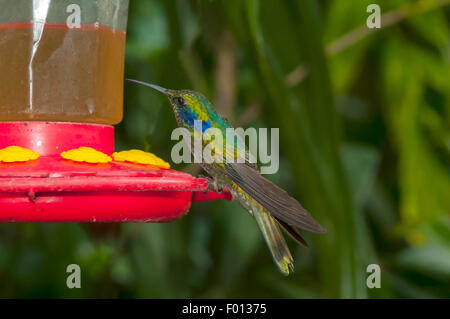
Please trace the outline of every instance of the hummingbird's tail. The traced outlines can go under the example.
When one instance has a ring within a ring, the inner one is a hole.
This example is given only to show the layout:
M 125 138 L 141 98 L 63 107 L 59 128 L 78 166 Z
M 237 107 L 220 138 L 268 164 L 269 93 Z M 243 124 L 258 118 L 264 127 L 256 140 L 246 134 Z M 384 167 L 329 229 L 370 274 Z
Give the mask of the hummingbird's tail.
M 288 247 L 280 230 L 276 221 L 262 206 L 258 205 L 251 205 L 254 206 L 259 206 L 252 210 L 253 214 L 262 233 L 275 263 L 279 269 L 284 275 L 288 275 L 294 270 L 293 259 Z

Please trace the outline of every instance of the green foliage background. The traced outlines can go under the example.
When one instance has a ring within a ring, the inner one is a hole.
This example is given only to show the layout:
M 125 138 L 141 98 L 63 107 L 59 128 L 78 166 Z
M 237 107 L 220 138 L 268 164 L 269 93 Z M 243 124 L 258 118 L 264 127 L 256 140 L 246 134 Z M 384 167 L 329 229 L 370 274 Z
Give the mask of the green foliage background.
M 301 0 L 131 0 L 127 40 L 125 76 L 176 89 L 190 88 L 203 92 L 235 126 L 280 127 L 281 169 L 271 179 L 297 197 L 328 230 L 326 235 L 305 235 L 312 248 L 297 247 L 290 241 L 296 263 L 296 273 L 288 277 L 281 276 L 273 264 L 254 220 L 236 203 L 222 202 L 195 203 L 185 218 L 169 224 L 129 224 L 96 226 L 75 224 L 0 224 L 0 297 L 143 297 L 147 298 L 244 297 L 305 298 L 324 297 L 347 298 L 417 298 L 450 297 L 450 43 L 449 30 L 450 8 L 448 0 L 378 0 L 383 16 L 381 30 L 369 30 L 365 27 L 367 6 L 375 1 Z M 164 97 L 151 90 L 126 84 L 123 121 L 117 128 L 117 149 L 139 148 L 149 150 L 169 160 L 171 147 L 170 133 L 176 124 L 170 107 Z M 70 290 L 66 287 L 66 265 L 76 263 L 82 267 L 82 288 Z M 382 271 L 381 289 L 366 289 L 367 264 L 380 264 Z M 174 166 L 197 175 L 200 171 L 192 166 Z

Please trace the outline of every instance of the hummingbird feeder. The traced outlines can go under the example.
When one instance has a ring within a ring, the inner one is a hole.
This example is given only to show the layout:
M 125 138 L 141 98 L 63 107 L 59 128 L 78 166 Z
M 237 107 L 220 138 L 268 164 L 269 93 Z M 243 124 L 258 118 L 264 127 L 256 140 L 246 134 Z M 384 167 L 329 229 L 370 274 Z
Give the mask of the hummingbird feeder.
M 18 1 L 0 0 L 0 221 L 31 222 L 122 222 L 126 221 L 163 222 L 178 219 L 186 214 L 192 202 L 223 199 L 232 200 L 229 193 L 208 192 L 207 181 L 169 168 L 168 164 L 151 153 L 135 150 L 114 153 L 114 125 L 122 121 L 123 105 L 123 76 L 128 0 L 100 1 L 64 0 L 53 1 L 49 0 Z

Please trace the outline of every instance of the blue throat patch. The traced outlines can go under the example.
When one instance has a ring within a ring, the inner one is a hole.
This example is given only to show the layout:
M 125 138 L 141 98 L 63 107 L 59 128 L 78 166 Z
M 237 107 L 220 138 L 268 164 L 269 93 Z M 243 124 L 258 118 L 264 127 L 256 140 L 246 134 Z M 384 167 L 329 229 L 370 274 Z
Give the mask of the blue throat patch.
M 211 123 L 208 119 L 207 121 L 202 121 L 202 131 L 203 133 L 208 129 L 211 127 Z
M 194 111 L 188 109 L 184 109 L 179 111 L 179 115 L 182 120 L 190 126 L 194 126 L 194 121 L 197 120 L 198 116 Z M 202 131 L 203 133 L 212 126 L 211 121 L 207 120 L 208 121 L 202 121 Z
M 183 109 L 178 111 L 181 119 L 190 126 L 193 126 L 194 124 L 194 120 L 196 120 L 198 116 L 191 110 L 187 109 Z

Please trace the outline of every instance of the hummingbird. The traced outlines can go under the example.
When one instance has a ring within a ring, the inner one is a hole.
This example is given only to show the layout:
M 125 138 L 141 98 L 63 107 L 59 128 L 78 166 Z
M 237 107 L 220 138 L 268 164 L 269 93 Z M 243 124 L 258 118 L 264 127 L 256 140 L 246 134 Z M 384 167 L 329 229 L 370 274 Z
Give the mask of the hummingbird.
M 223 153 L 216 151 L 215 156 L 221 156 L 221 161 L 215 162 L 201 162 L 200 164 L 204 170 L 212 178 L 207 181 L 217 191 L 226 188 L 232 195 L 233 199 L 237 200 L 255 219 L 270 251 L 273 261 L 283 275 L 289 275 L 294 269 L 293 258 L 282 234 L 280 228 L 301 245 L 308 246 L 300 233 L 299 229 L 315 233 L 325 233 L 326 231 L 299 202 L 282 189 L 265 178 L 260 174 L 257 164 L 249 160 L 251 156 L 245 148 L 239 147 L 235 144 L 228 145 L 224 138 L 222 144 Z M 190 90 L 171 90 L 152 84 L 136 80 L 126 79 L 127 81 L 148 87 L 160 92 L 168 98 L 172 106 L 178 126 L 188 129 L 192 139 L 197 129 L 207 134 L 209 128 L 219 129 L 224 137 L 227 128 L 232 128 L 225 119 L 215 112 L 213 105 L 200 93 Z M 222 153 L 232 154 L 232 159 L 241 158 L 241 161 L 231 160 Z M 193 125 L 197 121 L 201 121 L 201 125 Z M 190 152 L 194 152 L 192 146 Z

